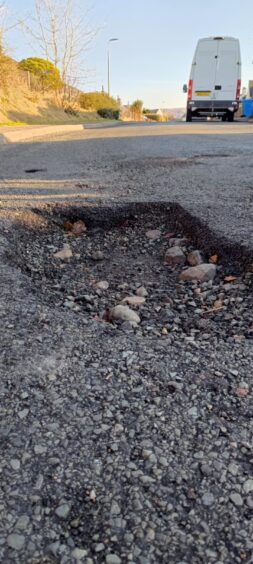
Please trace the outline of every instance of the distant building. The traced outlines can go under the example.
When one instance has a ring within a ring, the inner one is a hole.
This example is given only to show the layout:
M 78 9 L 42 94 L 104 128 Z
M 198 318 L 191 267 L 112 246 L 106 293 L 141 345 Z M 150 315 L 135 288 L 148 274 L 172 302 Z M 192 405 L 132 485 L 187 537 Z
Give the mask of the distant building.
M 253 80 L 249 80 L 248 86 L 248 90 L 249 98 L 253 98 Z
M 151 109 L 149 110 L 149 114 L 150 114 L 163 117 L 164 113 L 163 115 L 163 110 L 159 109 Z

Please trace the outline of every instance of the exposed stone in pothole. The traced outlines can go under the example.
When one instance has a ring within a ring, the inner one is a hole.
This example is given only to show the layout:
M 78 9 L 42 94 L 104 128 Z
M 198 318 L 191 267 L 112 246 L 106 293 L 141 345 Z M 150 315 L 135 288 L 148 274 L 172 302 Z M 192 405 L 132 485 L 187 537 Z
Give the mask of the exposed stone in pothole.
M 175 231 L 175 224 L 169 207 L 157 211 L 141 206 L 135 208 L 135 213 L 113 211 L 110 220 L 110 211 L 97 217 L 92 209 L 87 217 L 79 209 L 80 218 L 65 208 L 62 217 L 57 215 L 57 222 L 48 214 L 44 229 L 40 219 L 40 228 L 38 232 L 34 229 L 32 238 L 23 228 L 16 239 L 15 262 L 30 275 L 41 299 L 74 315 L 81 315 L 90 320 L 114 323 L 127 329 L 127 322 L 138 325 L 140 331 L 147 335 L 151 331 L 171 340 L 177 331 L 192 339 L 208 339 L 209 331 L 221 332 L 226 328 L 231 336 L 237 340 L 250 337 L 253 332 L 251 318 L 248 314 L 248 290 L 250 283 L 250 273 L 242 276 L 233 262 L 227 263 L 220 259 L 218 250 L 212 248 L 209 254 L 196 247 L 192 240 L 186 237 L 182 228 Z M 19 417 L 27 416 L 24 408 Z M 238 321 L 238 308 L 242 314 Z M 196 266 L 186 266 L 186 256 L 188 264 Z

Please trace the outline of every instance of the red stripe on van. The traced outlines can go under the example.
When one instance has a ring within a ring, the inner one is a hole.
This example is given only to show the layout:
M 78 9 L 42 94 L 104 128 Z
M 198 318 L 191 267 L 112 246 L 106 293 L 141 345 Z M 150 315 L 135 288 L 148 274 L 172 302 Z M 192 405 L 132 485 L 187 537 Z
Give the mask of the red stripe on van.
M 237 83 L 236 98 L 238 101 L 240 98 L 241 84 L 241 80 L 238 80 Z
M 189 80 L 188 91 L 188 100 L 192 100 L 193 83 L 193 80 Z

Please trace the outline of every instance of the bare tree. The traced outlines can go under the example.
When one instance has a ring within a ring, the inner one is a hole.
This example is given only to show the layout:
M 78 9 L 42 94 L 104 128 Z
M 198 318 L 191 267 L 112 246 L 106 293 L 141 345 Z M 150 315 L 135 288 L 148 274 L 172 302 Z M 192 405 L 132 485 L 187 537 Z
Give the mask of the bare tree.
M 5 27 L 5 21 L 6 9 L 4 3 L 1 3 L 0 6 L 0 53 L 2 53 L 4 49 L 4 45 Z
M 66 84 L 74 86 L 79 83 L 84 79 L 87 70 L 85 66 L 85 54 L 89 48 L 97 32 L 90 27 L 88 19 L 88 8 L 84 8 L 85 0 L 79 5 L 77 0 L 35 0 L 35 15 L 29 23 L 22 21 L 23 29 L 35 40 L 42 56 L 54 64 L 60 71 L 62 80 Z
M 11 23 L 10 21 L 9 12 L 5 2 L 0 2 L 0 52 L 2 55 L 5 51 L 6 43 L 6 36 L 8 32 L 12 29 L 17 26 L 17 22 Z

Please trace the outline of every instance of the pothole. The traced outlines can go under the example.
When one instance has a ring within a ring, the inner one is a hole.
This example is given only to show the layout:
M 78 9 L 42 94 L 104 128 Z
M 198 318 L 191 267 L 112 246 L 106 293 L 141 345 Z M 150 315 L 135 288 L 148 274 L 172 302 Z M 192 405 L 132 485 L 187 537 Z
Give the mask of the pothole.
M 248 268 L 241 265 L 228 253 L 223 253 L 217 243 L 202 239 L 202 246 L 197 246 L 193 236 L 189 236 L 189 227 L 185 220 L 185 231 L 175 219 L 175 206 L 142 204 L 119 209 L 77 208 L 49 208 L 40 215 L 35 214 L 29 228 L 20 224 L 15 231 L 14 251 L 11 258 L 16 265 L 31 278 L 39 299 L 54 308 L 59 308 L 73 315 L 81 316 L 89 322 L 107 323 L 111 322 L 120 329 L 127 327 L 127 322 L 112 319 L 110 313 L 115 306 L 122 305 L 129 307 L 141 319 L 137 329 L 145 336 L 151 334 L 174 341 L 180 336 L 192 341 L 209 339 L 211 334 L 239 342 L 253 337 L 252 295 L 250 290 L 252 275 Z M 190 267 L 188 255 L 197 249 L 201 252 L 205 264 L 215 264 L 216 272 L 214 280 L 184 282 L 180 280 L 180 273 Z M 185 264 L 168 265 L 165 259 L 166 252 L 174 246 L 180 247 L 185 257 Z M 64 249 L 70 251 L 64 256 L 59 256 Z M 38 216 L 38 229 L 34 220 Z M 79 229 L 75 226 L 79 221 Z
M 26 168 L 25 173 L 30 174 L 34 174 L 38 172 L 47 172 L 47 169 L 45 168 L 30 168 L 32 169 L 27 169 Z
M 208 153 L 204 154 L 181 157 L 171 157 L 173 156 L 155 157 L 143 158 L 142 161 L 135 159 L 128 159 L 121 162 L 117 162 L 115 166 L 120 170 L 127 168 L 129 172 L 134 166 L 134 169 L 138 168 L 138 170 L 146 170 L 152 168 L 160 168 L 164 169 L 168 167 L 172 169 L 192 166 L 193 165 L 195 166 L 201 164 L 203 159 L 224 159 L 231 158 L 231 154 L 221 153 Z

